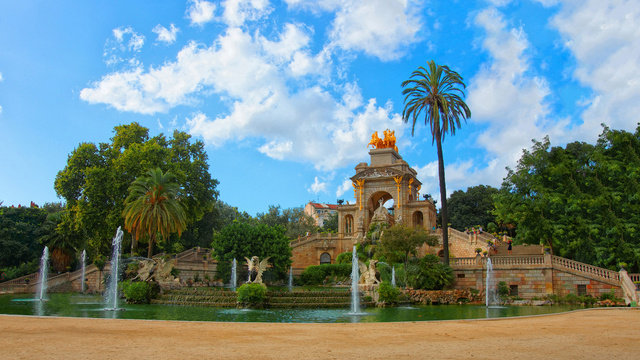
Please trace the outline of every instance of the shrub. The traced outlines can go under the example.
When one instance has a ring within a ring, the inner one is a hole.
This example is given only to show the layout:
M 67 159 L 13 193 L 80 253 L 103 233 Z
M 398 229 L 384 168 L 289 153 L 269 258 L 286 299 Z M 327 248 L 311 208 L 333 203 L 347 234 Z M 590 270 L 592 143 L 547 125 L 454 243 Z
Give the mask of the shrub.
M 510 289 L 505 281 L 500 281 L 497 286 L 497 289 L 499 296 L 504 297 L 506 297 L 510 295 Z
M 324 284 L 325 279 L 339 277 L 347 278 L 351 275 L 352 268 L 351 264 L 325 264 L 321 265 L 308 266 L 301 275 L 301 282 L 305 285 L 320 285 Z
M 346 252 L 339 254 L 336 258 L 336 264 L 351 264 L 352 262 L 352 256 L 353 256 L 352 252 Z
M 237 291 L 237 302 L 245 306 L 252 307 L 256 308 L 263 307 L 265 302 L 267 298 L 267 287 L 263 284 L 250 283 L 248 284 L 244 284 L 239 287 Z
M 407 279 L 408 285 L 416 289 L 435 290 L 441 290 L 448 286 L 452 283 L 454 278 L 453 271 L 448 265 L 441 263 L 438 257 L 434 255 L 427 255 L 419 260 L 413 259 L 411 260 L 406 270 L 407 272 Z
M 153 296 L 154 298 L 154 291 L 152 285 L 146 282 L 141 281 L 132 283 L 128 282 L 121 282 L 122 286 L 124 295 L 127 303 L 138 304 L 148 304 Z
M 380 283 L 379 290 L 379 301 L 385 303 L 389 305 L 397 304 L 398 300 L 398 297 L 400 293 L 398 289 L 394 287 L 388 281 L 384 281 Z
M 615 293 L 613 289 L 608 293 L 602 293 L 599 298 L 600 301 L 609 300 L 614 302 L 619 300 L 615 295 Z

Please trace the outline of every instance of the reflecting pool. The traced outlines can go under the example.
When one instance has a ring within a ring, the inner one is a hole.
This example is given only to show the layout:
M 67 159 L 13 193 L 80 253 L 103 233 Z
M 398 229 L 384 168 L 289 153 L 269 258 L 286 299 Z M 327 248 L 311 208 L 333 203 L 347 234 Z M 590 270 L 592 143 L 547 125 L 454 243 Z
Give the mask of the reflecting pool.
M 45 302 L 33 301 L 33 295 L 23 294 L 0 295 L 0 314 L 96 318 L 143 319 L 194 321 L 239 322 L 319 323 L 353 323 L 426 321 L 463 319 L 477 319 L 537 315 L 563 312 L 583 308 L 579 306 L 564 305 L 544 306 L 502 306 L 486 308 L 482 305 L 440 305 L 380 308 L 366 308 L 361 310 L 367 315 L 351 316 L 349 308 L 339 309 L 282 309 L 248 310 L 228 308 L 158 305 L 124 305 L 124 311 L 104 311 L 104 304 L 101 296 L 70 294 L 50 294 L 49 300 Z

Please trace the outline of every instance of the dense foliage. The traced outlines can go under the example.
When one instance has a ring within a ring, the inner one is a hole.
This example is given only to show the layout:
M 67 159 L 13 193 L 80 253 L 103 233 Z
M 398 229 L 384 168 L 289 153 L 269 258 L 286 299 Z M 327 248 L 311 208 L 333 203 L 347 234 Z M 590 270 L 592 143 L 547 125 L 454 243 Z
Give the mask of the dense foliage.
M 218 182 L 209 173 L 204 144 L 200 141 L 191 142 L 189 134 L 175 130 L 172 138 L 166 138 L 163 134 L 150 138 L 147 129 L 134 122 L 128 125 L 116 126 L 110 143 L 81 143 L 69 156 L 66 166 L 56 176 L 55 185 L 56 193 L 66 201 L 66 213 L 63 223 L 65 228 L 75 231 L 86 243 L 87 250 L 93 258 L 98 254 L 107 255 L 116 228 L 124 224 L 123 214 L 125 198 L 128 194 L 128 189 L 134 180 L 151 169 L 159 167 L 164 171 L 171 171 L 176 177 L 176 181 L 181 189 L 181 200 L 186 206 L 187 227 L 192 226 L 202 219 L 211 210 L 218 194 L 216 188 Z M 123 247 L 131 240 L 131 236 L 125 236 Z M 210 238 L 203 242 L 208 243 Z
M 168 170 L 165 174 L 160 168 L 151 169 L 144 175 L 137 178 L 129 188 L 129 195 L 125 201 L 125 208 L 123 212 L 125 216 L 125 229 L 133 234 L 136 239 L 145 236 L 149 236 L 148 258 L 152 258 L 153 254 L 153 244 L 159 234 L 164 241 L 172 232 L 177 232 L 180 237 L 186 226 L 186 215 L 184 206 L 180 199 L 180 188 L 174 181 L 175 177 Z
M 406 268 L 407 284 L 408 286 L 416 289 L 433 290 L 441 290 L 452 284 L 454 277 L 453 271 L 450 266 L 441 262 L 438 256 L 428 254 L 419 259 L 415 258 L 411 259 L 411 260 Z
M 336 280 L 340 281 L 349 279 L 352 271 L 352 265 L 350 260 L 348 264 L 326 264 L 310 266 L 303 271 L 300 279 L 303 285 L 324 285 L 326 280 L 332 281 Z
M 228 283 L 231 273 L 231 265 L 234 258 L 240 264 L 244 263 L 246 258 L 258 256 L 261 260 L 270 257 L 269 262 L 271 266 L 269 270 L 276 279 L 284 279 L 288 272 L 291 265 L 292 252 L 289 243 L 290 239 L 286 236 L 284 228 L 280 226 L 270 226 L 260 223 L 256 224 L 248 222 L 235 221 L 214 235 L 212 246 L 215 256 L 218 261 L 217 270 L 224 281 Z
M 147 282 L 142 281 L 132 282 L 126 281 L 128 282 L 121 282 L 122 288 L 123 293 L 127 302 L 127 303 L 140 304 L 148 304 L 152 298 L 156 297 L 159 288 L 156 283 L 155 290 L 154 286 Z
M 489 224 L 495 222 L 495 215 L 491 214 L 494 208 L 493 201 L 493 197 L 499 190 L 490 186 L 478 185 L 479 186 L 468 187 L 466 191 L 458 190 L 454 191 L 448 199 L 448 209 L 449 221 L 452 227 L 460 231 L 479 225 L 487 229 Z
M 258 308 L 262 307 L 267 299 L 267 288 L 264 284 L 248 283 L 240 286 L 237 290 L 237 302 L 242 305 L 247 307 Z
M 376 257 L 383 258 L 387 262 L 392 263 L 403 262 L 406 268 L 410 255 L 417 255 L 418 248 L 424 244 L 434 246 L 438 244 L 438 237 L 428 234 L 422 227 L 414 228 L 403 225 L 395 225 L 385 230 L 382 235 L 379 244 L 376 248 Z
M 379 302 L 383 302 L 387 305 L 393 305 L 397 304 L 400 293 L 398 289 L 392 286 L 390 282 L 382 281 L 379 287 Z
M 627 262 L 630 272 L 638 272 L 640 268 L 640 127 L 633 133 L 605 128 L 596 145 L 579 142 L 570 143 L 565 147 L 550 147 L 548 137 L 541 142 L 535 141 L 531 151 L 525 150 L 515 170 L 510 169 L 500 191 L 495 197 L 495 213 L 499 222 L 517 224 L 517 240 L 533 244 L 542 243 L 552 248 L 554 254 L 614 270 L 620 262 Z
M 315 232 L 316 228 L 313 218 L 304 213 L 304 208 L 302 207 L 290 208 L 282 210 L 280 205 L 276 206 L 270 205 L 267 213 L 258 213 L 256 216 L 256 220 L 260 223 L 270 226 L 280 226 L 285 229 L 285 235 L 292 239 L 305 235 L 308 233 Z

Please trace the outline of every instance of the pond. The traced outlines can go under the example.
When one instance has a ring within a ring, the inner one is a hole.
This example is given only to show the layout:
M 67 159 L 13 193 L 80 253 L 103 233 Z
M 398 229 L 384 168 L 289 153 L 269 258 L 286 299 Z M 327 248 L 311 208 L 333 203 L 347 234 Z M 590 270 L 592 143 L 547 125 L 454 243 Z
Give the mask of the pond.
M 356 323 L 422 321 L 494 318 L 536 315 L 564 312 L 582 308 L 578 306 L 565 305 L 543 306 L 512 306 L 490 307 L 475 305 L 441 305 L 377 308 L 363 308 L 364 315 L 349 315 L 350 309 L 281 309 L 247 310 L 228 308 L 158 305 L 134 305 L 121 303 L 122 311 L 105 311 L 101 296 L 96 296 L 73 294 L 49 294 L 49 301 L 33 301 L 33 295 L 23 294 L 0 295 L 0 314 L 95 318 L 142 319 L 196 321 L 235 322 L 321 323 Z

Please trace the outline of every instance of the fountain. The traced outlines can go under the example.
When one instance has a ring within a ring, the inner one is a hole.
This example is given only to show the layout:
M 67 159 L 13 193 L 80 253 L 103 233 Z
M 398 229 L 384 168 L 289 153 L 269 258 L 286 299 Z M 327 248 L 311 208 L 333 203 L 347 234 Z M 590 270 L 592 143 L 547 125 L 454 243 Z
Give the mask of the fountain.
M 392 267 L 392 271 L 391 284 L 395 289 L 396 286 L 396 280 L 395 267 Z
M 122 310 L 117 307 L 118 299 L 118 291 L 119 269 L 121 241 L 122 241 L 123 233 L 120 227 L 118 227 L 117 231 L 112 243 L 113 248 L 112 253 L 109 283 L 105 292 L 104 300 L 105 302 L 105 310 L 113 311 Z
M 291 290 L 293 286 L 293 271 L 292 267 L 290 267 L 288 283 L 288 287 L 290 291 Z
M 40 281 L 38 290 L 36 300 L 44 302 L 47 288 L 48 274 L 49 250 L 47 246 L 45 246 L 43 252 L 40 263 L 40 270 L 39 275 Z
M 357 253 L 356 246 L 353 247 L 352 260 L 351 287 L 351 310 L 349 315 L 362 315 L 360 308 L 360 302 L 359 279 L 360 278 L 359 271 L 359 266 L 358 257 Z
M 84 293 L 86 289 L 85 290 L 86 285 L 85 282 L 85 278 L 86 258 L 86 250 L 83 250 L 82 254 L 81 255 L 82 268 L 81 287 L 81 292 Z
M 487 258 L 487 265 L 485 283 L 485 303 L 486 307 L 493 305 L 499 305 L 499 298 L 497 293 L 497 289 L 493 272 L 492 261 L 491 263 L 491 258 Z
M 234 258 L 232 262 L 231 277 L 230 282 L 230 287 L 232 291 L 236 291 L 237 281 L 237 262 L 235 258 Z

